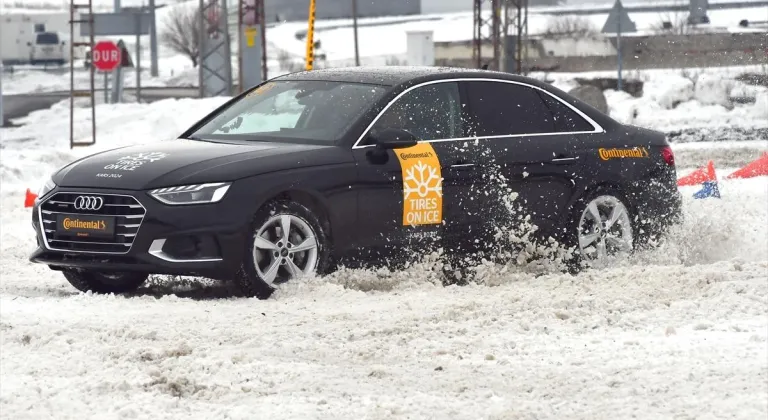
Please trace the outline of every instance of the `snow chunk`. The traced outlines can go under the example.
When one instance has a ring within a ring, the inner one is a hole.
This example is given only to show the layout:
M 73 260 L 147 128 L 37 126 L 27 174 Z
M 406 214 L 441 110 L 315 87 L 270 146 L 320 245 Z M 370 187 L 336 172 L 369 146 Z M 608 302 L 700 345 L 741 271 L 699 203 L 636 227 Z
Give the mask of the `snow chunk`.
M 733 109 L 733 104 L 730 98 L 730 93 L 734 86 L 734 80 L 707 74 L 699 76 L 695 87 L 694 98 L 703 105 L 720 105 L 729 110 Z

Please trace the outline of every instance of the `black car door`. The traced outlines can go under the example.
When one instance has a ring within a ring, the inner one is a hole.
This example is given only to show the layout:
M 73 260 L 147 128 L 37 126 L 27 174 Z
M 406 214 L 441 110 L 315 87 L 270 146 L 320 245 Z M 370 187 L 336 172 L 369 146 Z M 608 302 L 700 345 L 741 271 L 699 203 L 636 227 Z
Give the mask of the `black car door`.
M 452 141 L 465 135 L 465 115 L 457 82 L 432 82 L 406 91 L 392 102 L 375 121 L 360 143 L 353 147 L 353 153 L 357 162 L 360 187 L 358 198 L 359 220 L 359 246 L 385 254 L 398 250 L 421 251 L 445 235 L 470 225 L 472 214 L 478 214 L 470 206 L 468 197 L 475 179 L 475 166 L 471 164 L 474 146 Z M 380 150 L 375 147 L 375 134 L 386 128 L 399 128 L 409 131 L 420 139 L 418 146 L 394 150 Z
M 582 119 L 569 122 L 565 120 L 573 115 L 563 113 L 562 107 L 571 112 L 566 105 L 546 92 L 526 84 L 509 81 L 465 81 L 472 123 L 469 134 L 480 136 L 483 149 L 483 166 L 497 185 L 490 186 L 502 192 L 504 188 L 510 188 L 517 197 L 510 203 L 496 203 L 496 208 L 502 208 L 499 220 L 509 224 L 509 210 L 513 216 L 530 217 L 530 222 L 545 236 L 556 235 L 561 232 L 569 203 L 581 183 L 577 182 L 582 173 L 582 163 L 588 147 L 577 134 L 592 131 L 593 127 Z

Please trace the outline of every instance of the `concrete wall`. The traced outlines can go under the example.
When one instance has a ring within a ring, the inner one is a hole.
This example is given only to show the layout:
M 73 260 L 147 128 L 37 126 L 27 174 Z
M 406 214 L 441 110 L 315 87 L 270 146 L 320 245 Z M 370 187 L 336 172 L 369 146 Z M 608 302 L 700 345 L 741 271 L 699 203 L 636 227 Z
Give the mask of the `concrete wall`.
M 419 14 L 421 10 L 420 0 L 357 0 L 359 18 L 361 17 L 412 15 Z M 304 21 L 308 19 L 308 0 L 265 0 L 265 15 L 267 22 L 286 21 Z M 317 0 L 315 19 L 352 18 L 352 0 Z M 472 0 L 466 0 L 470 5 Z
M 768 33 L 735 33 L 728 34 L 665 35 L 629 38 L 622 38 L 623 65 L 626 70 L 640 69 L 705 67 L 768 64 Z M 615 70 L 617 66 L 617 57 L 615 51 L 615 37 L 610 40 L 614 51 L 609 54 L 550 56 L 545 41 L 530 39 L 527 46 L 528 52 L 527 68 L 544 70 L 570 72 Z M 436 43 L 436 63 L 464 67 L 474 67 L 472 60 L 472 41 Z M 491 52 L 490 46 L 483 46 L 484 56 Z
M 473 10 L 473 0 L 421 0 L 421 11 L 423 14 L 446 13 L 469 11 Z M 555 5 L 559 3 L 559 0 L 529 0 L 529 6 Z M 384 0 L 369 0 L 372 1 L 386 1 Z M 483 6 L 488 8 L 487 4 Z

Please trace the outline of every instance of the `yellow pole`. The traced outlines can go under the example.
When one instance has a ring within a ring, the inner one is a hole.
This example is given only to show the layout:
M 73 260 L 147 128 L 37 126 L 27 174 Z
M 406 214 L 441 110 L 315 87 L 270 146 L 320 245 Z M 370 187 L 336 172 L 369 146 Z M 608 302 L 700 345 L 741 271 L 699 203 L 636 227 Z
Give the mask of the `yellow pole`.
M 314 52 L 314 32 L 315 10 L 315 0 L 310 0 L 309 6 L 308 29 L 307 35 L 306 58 L 306 70 L 313 70 Z

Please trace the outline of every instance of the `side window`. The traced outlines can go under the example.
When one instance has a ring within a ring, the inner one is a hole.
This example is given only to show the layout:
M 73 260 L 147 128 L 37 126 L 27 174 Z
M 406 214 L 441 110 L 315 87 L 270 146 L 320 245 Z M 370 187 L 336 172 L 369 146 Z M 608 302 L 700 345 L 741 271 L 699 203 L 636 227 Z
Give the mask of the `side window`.
M 535 89 L 521 85 L 511 83 L 480 81 L 468 81 L 469 102 L 473 116 L 473 130 L 477 136 L 491 136 L 524 134 L 547 133 L 555 132 L 555 127 L 552 115 L 537 93 Z
M 420 140 L 429 140 L 459 138 L 464 136 L 462 121 L 462 109 L 458 84 L 454 82 L 446 82 L 428 85 L 416 88 L 408 92 L 391 105 L 380 117 L 371 129 L 372 133 L 388 128 L 398 128 L 406 130 L 417 136 Z
M 554 119 L 557 132 L 570 132 L 593 131 L 594 127 L 586 120 L 559 100 L 544 92 L 538 91 L 539 95 L 550 111 Z

